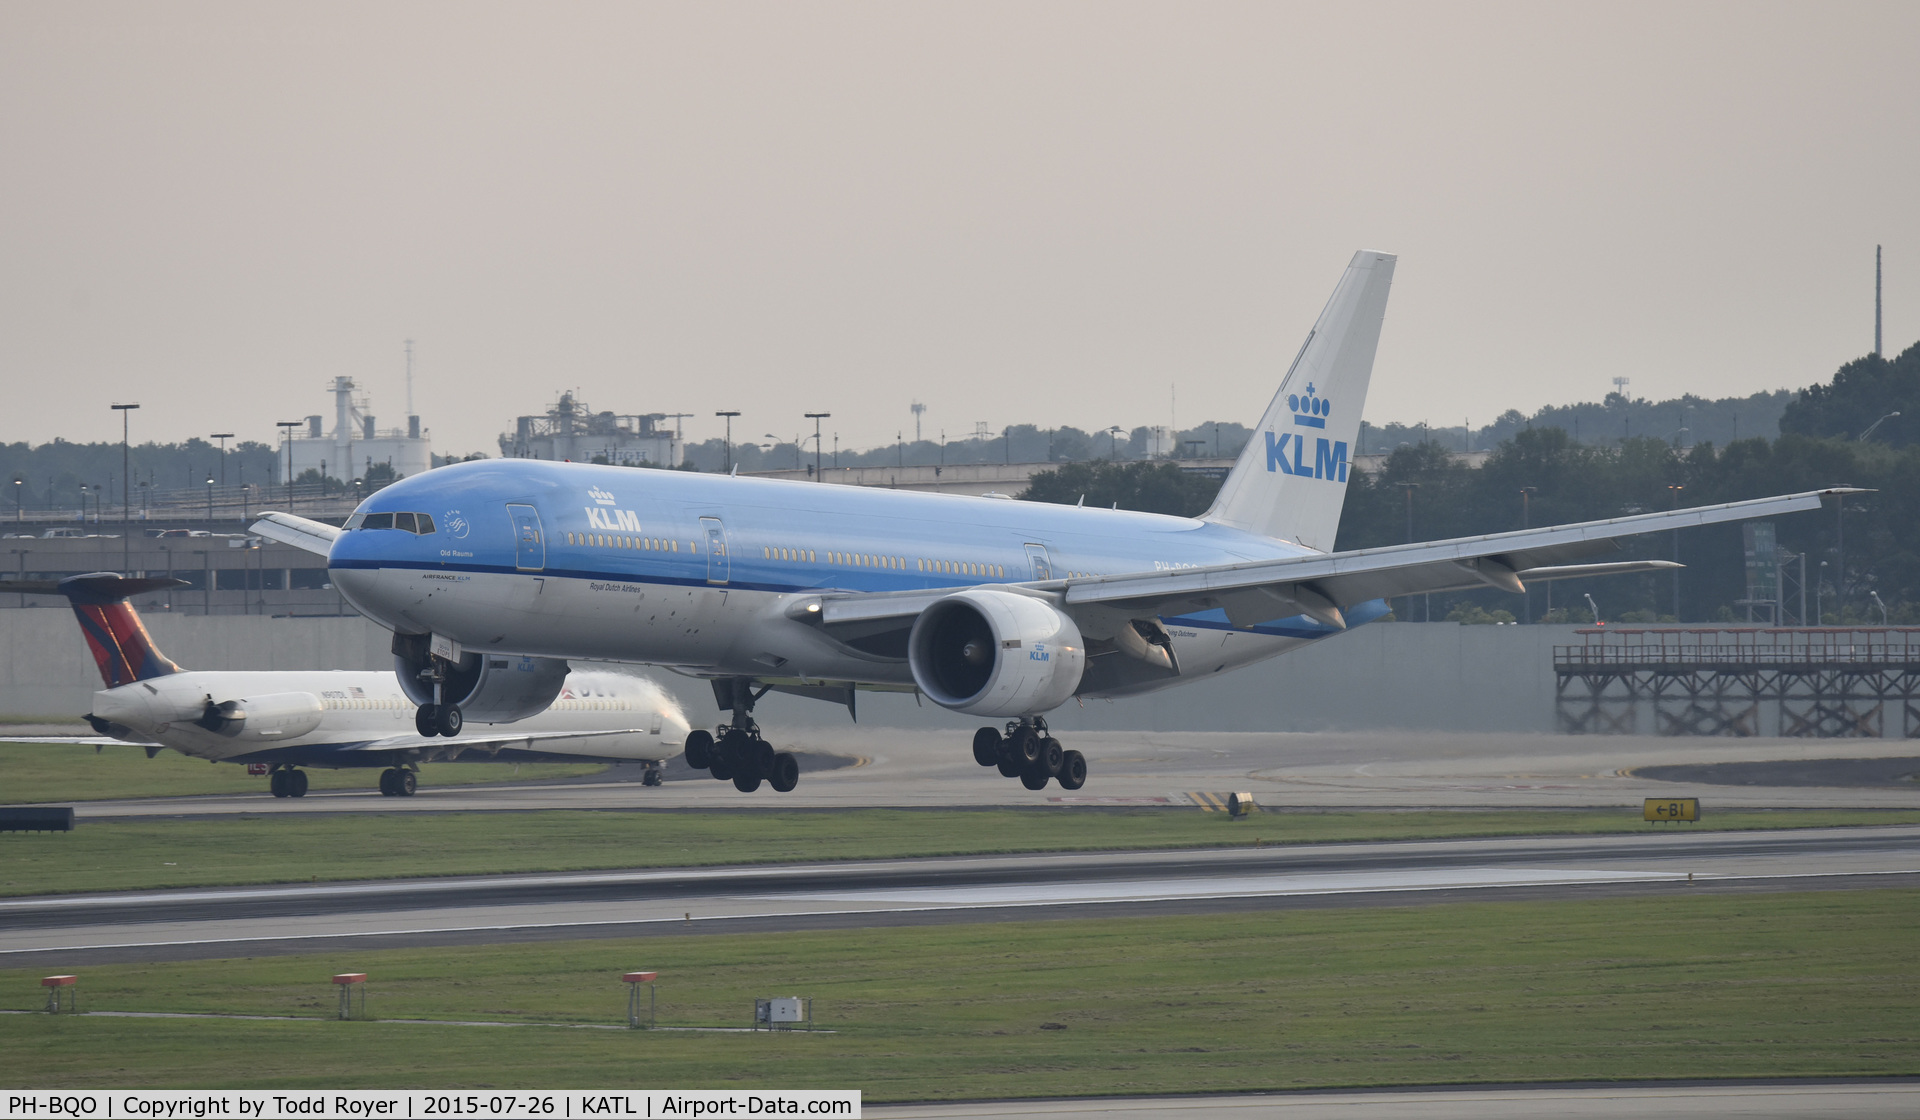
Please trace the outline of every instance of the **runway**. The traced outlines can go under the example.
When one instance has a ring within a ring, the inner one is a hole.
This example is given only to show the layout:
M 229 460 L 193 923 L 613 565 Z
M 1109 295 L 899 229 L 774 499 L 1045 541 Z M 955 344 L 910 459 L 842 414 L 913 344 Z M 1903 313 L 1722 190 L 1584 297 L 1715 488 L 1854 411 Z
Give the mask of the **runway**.
M 1920 826 L 1878 828 L 1347 844 L 1220 850 L 980 857 L 783 866 L 526 875 L 41 897 L 0 901 L 0 965 L 207 958 L 309 951 L 345 944 L 372 947 L 1081 917 L 1099 914 L 1197 913 L 1313 905 L 1419 904 L 1443 899 L 1590 897 L 1602 892 L 1769 890 L 1920 884 Z
M 1636 805 L 1644 797 L 1699 795 L 1718 808 L 1773 807 L 1920 808 L 1920 784 L 1900 777 L 1920 770 L 1909 744 L 1894 741 L 1385 733 L 1263 733 L 1061 732 L 1063 741 L 1088 755 L 1091 776 L 1082 791 L 1032 791 L 972 762 L 967 733 L 866 727 L 826 732 L 814 729 L 775 739 L 785 748 L 847 759 L 841 768 L 807 771 L 795 792 L 744 794 L 675 760 L 662 787 L 644 787 L 636 780 L 424 788 L 414 798 L 385 798 L 372 789 L 313 793 L 301 799 L 277 799 L 261 794 L 73 802 L 81 820 L 175 815 L 683 808 L 807 808 L 1190 803 L 1191 791 L 1247 790 L 1265 805 L 1316 807 L 1568 807 Z M 1736 764 L 1781 764 L 1732 771 L 1711 769 Z M 1880 775 L 1878 783 L 1859 784 L 1862 771 Z M 1882 759 L 1862 770 L 1860 758 Z

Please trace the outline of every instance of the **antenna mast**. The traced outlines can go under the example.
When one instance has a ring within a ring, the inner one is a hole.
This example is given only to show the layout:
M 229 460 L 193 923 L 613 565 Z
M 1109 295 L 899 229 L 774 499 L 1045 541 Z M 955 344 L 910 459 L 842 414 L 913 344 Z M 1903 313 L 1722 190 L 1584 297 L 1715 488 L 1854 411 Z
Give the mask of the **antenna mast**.
M 1876 244 L 1875 297 L 1874 356 L 1883 356 L 1882 341 L 1882 247 Z

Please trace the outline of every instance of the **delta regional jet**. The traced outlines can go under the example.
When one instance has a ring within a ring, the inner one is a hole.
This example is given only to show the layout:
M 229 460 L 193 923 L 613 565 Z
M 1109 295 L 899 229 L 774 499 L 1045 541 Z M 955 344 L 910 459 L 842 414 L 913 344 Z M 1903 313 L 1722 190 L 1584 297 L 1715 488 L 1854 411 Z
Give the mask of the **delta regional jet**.
M 644 783 L 659 784 L 659 762 L 682 749 L 689 727 L 677 704 L 652 681 L 616 672 L 569 673 L 564 662 L 492 654 L 456 668 L 447 676 L 465 691 L 475 721 L 513 725 L 450 742 L 421 735 L 414 726 L 415 707 L 394 673 L 371 671 L 187 671 L 161 654 L 128 598 L 185 583 L 167 578 L 124 578 L 108 572 L 49 581 L 9 581 L 7 592 L 58 595 L 68 598 L 107 688 L 94 694 L 88 721 L 103 739 L 45 738 L 12 741 L 144 744 L 150 758 L 164 747 L 210 761 L 242 763 L 267 776 L 274 797 L 304 797 L 309 783 L 302 766 L 382 769 L 378 785 L 383 796 L 414 796 L 420 761 L 644 761 L 650 763 Z
M 1209 510 L 1196 518 L 803 482 L 515 459 L 461 463 L 403 480 L 369 497 L 340 529 L 283 514 L 266 514 L 254 531 L 326 555 L 333 582 L 354 606 L 393 630 L 401 687 L 418 705 L 422 730 L 457 736 L 470 705 L 486 699 L 471 670 L 487 658 L 590 659 L 662 665 L 710 679 L 726 722 L 687 735 L 686 761 L 751 793 L 764 781 L 785 792 L 797 783 L 796 761 L 767 742 L 751 712 L 769 689 L 854 706 L 859 690 L 913 691 L 946 708 L 994 721 L 973 735 L 974 760 L 1032 788 L 1083 786 L 1087 762 L 1049 735 L 1046 713 L 1075 698 L 1147 693 L 1268 659 L 1384 616 L 1387 597 L 1487 587 L 1521 594 L 1525 582 L 1671 569 L 1672 562 L 1597 560 L 1627 536 L 1818 508 L 1825 491 L 1461 539 L 1341 552 L 1332 549 L 1396 257 L 1365 250 L 1355 255 Z

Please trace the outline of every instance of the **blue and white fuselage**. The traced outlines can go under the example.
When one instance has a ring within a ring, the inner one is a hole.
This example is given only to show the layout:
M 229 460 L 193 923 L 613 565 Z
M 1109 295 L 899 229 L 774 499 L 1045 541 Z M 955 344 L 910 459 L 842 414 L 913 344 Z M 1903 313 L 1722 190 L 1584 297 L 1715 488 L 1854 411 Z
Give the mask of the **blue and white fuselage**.
M 780 675 L 912 688 L 904 649 L 846 641 L 794 614 L 794 606 L 830 593 L 864 597 L 1017 585 L 1039 589 L 1084 577 L 1211 567 L 1313 554 L 1302 546 L 1194 519 L 1049 504 L 604 466 L 512 460 L 458 464 L 397 483 L 370 498 L 328 554 L 333 583 L 359 608 L 394 630 L 445 635 L 468 649 L 671 665 L 705 674 L 750 677 Z M 1241 666 L 1339 631 L 1302 616 L 1272 619 L 1238 630 L 1216 609 L 1163 617 L 1184 677 Z M 370 513 L 427 512 L 433 533 L 365 528 Z M 1093 675 L 1081 694 L 1119 694 L 1174 683 L 1171 676 L 1102 687 Z M 1379 616 L 1386 608 L 1378 601 L 1346 611 L 1349 626 Z

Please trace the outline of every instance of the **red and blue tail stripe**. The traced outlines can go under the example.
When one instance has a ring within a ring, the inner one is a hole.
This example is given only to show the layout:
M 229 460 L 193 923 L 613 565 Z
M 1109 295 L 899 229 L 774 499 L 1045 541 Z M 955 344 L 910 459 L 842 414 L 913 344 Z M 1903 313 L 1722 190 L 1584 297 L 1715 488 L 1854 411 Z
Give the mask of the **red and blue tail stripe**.
M 6 591 L 64 595 L 69 600 L 105 684 L 110 688 L 183 671 L 179 666 L 160 653 L 134 607 L 127 600 L 134 595 L 185 585 L 183 581 L 166 578 L 128 579 L 112 573 L 92 573 L 51 581 L 8 581 Z

